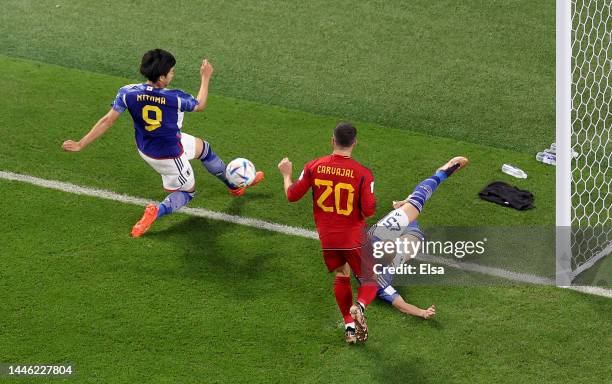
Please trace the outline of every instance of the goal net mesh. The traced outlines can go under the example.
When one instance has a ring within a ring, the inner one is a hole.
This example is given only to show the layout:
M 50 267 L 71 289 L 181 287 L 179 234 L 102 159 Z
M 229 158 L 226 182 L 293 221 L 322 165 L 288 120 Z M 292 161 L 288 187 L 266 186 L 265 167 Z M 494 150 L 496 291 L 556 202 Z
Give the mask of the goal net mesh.
M 572 31 L 571 35 L 572 53 L 572 111 L 571 115 L 572 125 L 571 145 L 573 150 L 572 171 L 572 270 L 576 276 L 612 250 L 610 211 L 612 200 L 610 192 L 612 171 L 610 160 L 612 145 L 610 134 L 612 120 L 612 0 L 572 0 Z

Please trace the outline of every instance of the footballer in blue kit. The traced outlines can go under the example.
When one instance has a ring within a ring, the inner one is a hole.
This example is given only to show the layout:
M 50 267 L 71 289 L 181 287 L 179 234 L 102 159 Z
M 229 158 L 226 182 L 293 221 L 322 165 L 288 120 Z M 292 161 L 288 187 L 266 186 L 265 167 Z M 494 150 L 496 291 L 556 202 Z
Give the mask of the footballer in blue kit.
M 406 239 L 408 244 L 415 244 L 423 242 L 425 238 L 424 234 L 418 224 L 417 219 L 420 215 L 427 201 L 433 194 L 440 184 L 455 172 L 468 165 L 468 158 L 459 156 L 453 158 L 437 170 L 435 174 L 419 183 L 413 191 L 406 199 L 393 204 L 394 209 L 369 229 L 369 237 L 372 242 L 381 241 L 393 241 L 397 239 Z M 377 297 L 382 300 L 392 305 L 401 312 L 426 319 L 433 317 L 436 313 L 436 306 L 432 305 L 426 309 L 422 309 L 407 302 L 403 298 L 392 285 L 394 275 L 388 269 L 375 274 L 378 286 Z M 416 255 L 398 253 L 392 256 L 391 266 L 398 267 Z M 413 246 L 412 250 L 419 249 Z
M 254 186 L 264 178 L 263 172 L 257 172 L 254 181 L 247 187 L 235 187 L 226 179 L 226 164 L 212 149 L 209 142 L 182 132 L 184 112 L 202 112 L 206 106 L 209 82 L 213 72 L 213 67 L 207 60 L 203 60 L 200 69 L 201 82 L 199 91 L 196 97 L 180 90 L 167 88 L 173 79 L 176 60 L 172 54 L 161 49 L 155 49 L 145 53 L 141 62 L 140 73 L 148 79 L 145 83 L 127 85 L 120 88 L 109 112 L 99 120 L 89 132 L 79 141 L 67 140 L 61 145 L 65 151 L 78 152 L 105 133 L 117 120 L 121 114 L 127 110 L 132 118 L 136 144 L 140 157 L 161 175 L 164 190 L 171 193 L 159 204 L 148 204 L 140 220 L 134 225 L 131 233 L 133 237 L 141 237 L 158 218 L 176 211 L 187 204 L 193 198 L 195 191 L 195 177 L 189 160 L 197 159 L 201 161 L 205 169 L 216 177 L 227 186 L 231 194 L 238 196 L 243 195 L 248 187 Z

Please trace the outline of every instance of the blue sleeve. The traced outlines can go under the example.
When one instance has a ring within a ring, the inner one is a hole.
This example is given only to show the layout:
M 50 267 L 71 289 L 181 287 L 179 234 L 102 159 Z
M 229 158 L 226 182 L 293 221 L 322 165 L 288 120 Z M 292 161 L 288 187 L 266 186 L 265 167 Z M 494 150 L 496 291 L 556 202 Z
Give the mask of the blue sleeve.
M 199 103 L 197 99 L 191 95 L 185 92 L 178 90 L 177 91 L 177 96 L 179 100 L 180 104 L 180 111 L 185 112 L 190 112 L 194 110 L 194 109 Z
M 114 101 L 111 105 L 114 110 L 120 113 L 123 113 L 127 108 L 127 106 L 125 102 L 125 95 L 127 91 L 126 87 L 121 87 L 123 88 L 120 88 Z
M 395 289 L 395 288 L 390 285 L 389 285 L 385 288 L 379 288 L 377 292 L 377 294 L 378 298 L 391 304 L 395 299 L 396 298 L 400 296 L 398 292 Z

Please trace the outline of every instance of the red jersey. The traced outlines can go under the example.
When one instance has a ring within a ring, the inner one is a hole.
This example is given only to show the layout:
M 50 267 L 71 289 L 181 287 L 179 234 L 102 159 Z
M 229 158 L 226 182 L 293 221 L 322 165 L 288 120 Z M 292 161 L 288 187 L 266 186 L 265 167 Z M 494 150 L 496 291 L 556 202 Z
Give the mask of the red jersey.
M 365 218 L 375 215 L 376 201 L 374 193 L 374 180 L 371 171 L 351 158 L 339 155 L 333 154 L 313 160 L 306 164 L 302 173 L 297 181 L 288 190 L 287 195 L 289 202 L 294 202 L 302 198 L 308 189 L 312 188 L 313 204 L 313 215 L 321 243 L 322 249 L 349 249 L 362 246 L 365 241 Z

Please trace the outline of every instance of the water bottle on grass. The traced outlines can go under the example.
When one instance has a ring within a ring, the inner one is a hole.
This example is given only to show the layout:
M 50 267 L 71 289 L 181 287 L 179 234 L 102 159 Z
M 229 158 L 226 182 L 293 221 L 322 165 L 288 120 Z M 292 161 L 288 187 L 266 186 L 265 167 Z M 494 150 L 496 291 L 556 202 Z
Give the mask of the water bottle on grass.
M 556 155 L 557 148 L 556 143 L 552 143 L 550 147 L 543 152 L 548 152 Z M 571 148 L 571 153 L 573 158 L 577 158 L 579 155 L 579 153 L 572 149 Z
M 514 166 L 509 164 L 503 164 L 502 168 L 502 172 L 511 176 L 522 179 L 526 179 L 527 178 L 527 174 L 522 170 L 517 167 Z
M 546 152 L 538 152 L 536 156 L 536 160 L 543 163 L 551 165 L 556 165 L 556 157 L 554 154 L 544 151 Z

